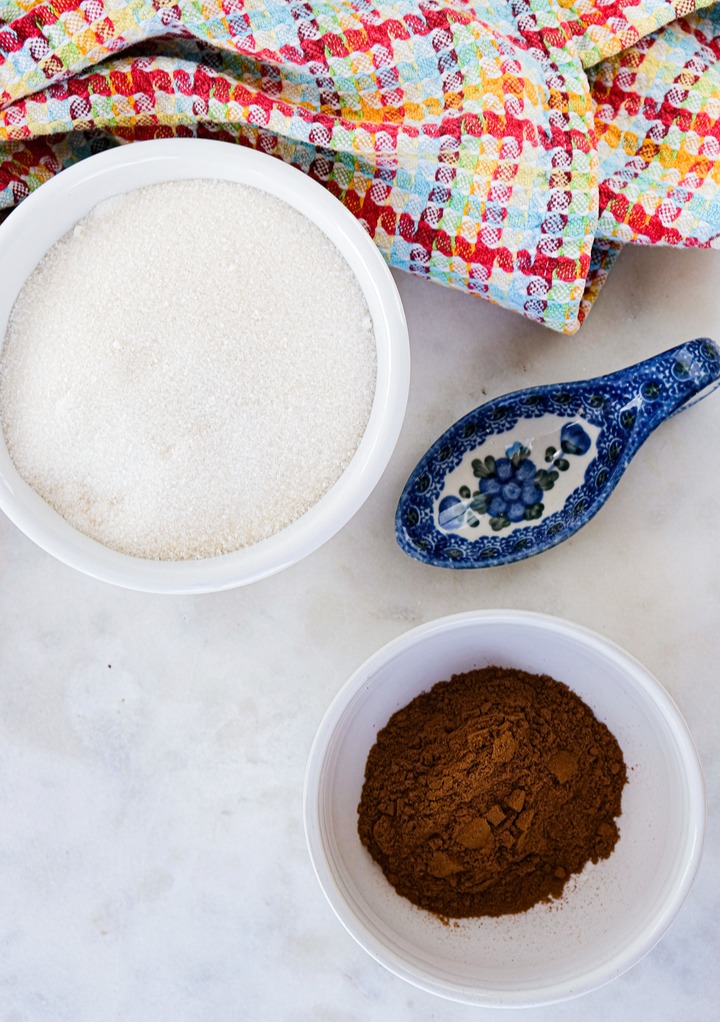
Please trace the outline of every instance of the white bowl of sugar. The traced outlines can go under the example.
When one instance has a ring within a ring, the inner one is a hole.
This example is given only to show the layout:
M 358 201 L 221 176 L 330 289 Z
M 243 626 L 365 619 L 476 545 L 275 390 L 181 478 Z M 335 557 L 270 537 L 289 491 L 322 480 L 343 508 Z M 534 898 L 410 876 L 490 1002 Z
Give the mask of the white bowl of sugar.
M 362 226 L 328 191 L 295 169 L 263 154 L 222 142 L 174 139 L 126 145 L 90 158 L 47 181 L 0 225 L 0 423 L 0 508 L 25 534 L 53 556 L 93 577 L 133 589 L 170 593 L 214 591 L 247 584 L 291 565 L 323 544 L 347 522 L 370 494 L 390 459 L 402 425 L 409 384 L 408 336 L 401 302 L 387 266 Z

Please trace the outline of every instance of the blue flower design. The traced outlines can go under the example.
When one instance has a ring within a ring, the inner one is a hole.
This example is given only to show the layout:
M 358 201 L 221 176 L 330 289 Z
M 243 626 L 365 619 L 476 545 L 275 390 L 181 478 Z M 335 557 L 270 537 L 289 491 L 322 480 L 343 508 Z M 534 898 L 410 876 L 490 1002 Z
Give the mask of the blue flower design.
M 563 452 L 567 454 L 582 455 L 588 451 L 591 445 L 591 440 L 589 436 L 579 423 L 573 422 L 563 426 L 561 430 L 561 447 Z
M 466 485 L 459 487 L 459 496 L 448 495 L 441 499 L 438 510 L 438 524 L 442 529 L 450 531 L 459 529 L 466 524 L 473 528 L 479 525 L 481 515 L 488 514 L 490 527 L 497 532 L 511 525 L 540 518 L 544 514 L 543 492 L 552 489 L 560 474 L 569 468 L 568 455 L 585 455 L 592 445 L 591 438 L 578 422 L 569 422 L 562 427 L 560 435 L 560 450 L 553 446 L 546 447 L 544 458 L 549 468 L 538 468 L 530 456 L 530 450 L 517 441 L 506 448 L 506 456 L 497 458 L 490 456 L 472 461 L 473 474 L 478 481 L 477 489 L 473 491 Z
M 487 511 L 491 518 L 507 518 L 508 523 L 516 523 L 525 520 L 527 510 L 540 503 L 542 499 L 542 491 L 535 481 L 536 465 L 528 458 L 521 460 L 516 464 L 508 457 L 497 459 L 495 463 L 495 474 L 480 479 L 479 492 L 490 498 Z
M 467 505 L 456 496 L 450 495 L 443 498 L 440 502 L 438 509 L 438 519 L 440 526 L 444 529 L 452 530 L 460 528 L 463 524 L 465 519 Z

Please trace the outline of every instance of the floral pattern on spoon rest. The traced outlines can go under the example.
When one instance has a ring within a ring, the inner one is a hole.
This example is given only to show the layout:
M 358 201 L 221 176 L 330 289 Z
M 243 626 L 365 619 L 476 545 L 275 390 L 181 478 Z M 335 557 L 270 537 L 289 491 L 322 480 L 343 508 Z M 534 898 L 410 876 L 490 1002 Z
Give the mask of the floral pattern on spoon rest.
M 720 350 L 713 340 L 701 338 L 609 375 L 587 380 L 529 388 L 499 397 L 470 412 L 443 434 L 423 457 L 409 479 L 398 504 L 395 523 L 396 540 L 407 554 L 428 564 L 454 568 L 470 568 L 506 564 L 539 553 L 569 537 L 593 517 L 611 493 L 634 454 L 660 422 L 689 405 L 720 378 Z

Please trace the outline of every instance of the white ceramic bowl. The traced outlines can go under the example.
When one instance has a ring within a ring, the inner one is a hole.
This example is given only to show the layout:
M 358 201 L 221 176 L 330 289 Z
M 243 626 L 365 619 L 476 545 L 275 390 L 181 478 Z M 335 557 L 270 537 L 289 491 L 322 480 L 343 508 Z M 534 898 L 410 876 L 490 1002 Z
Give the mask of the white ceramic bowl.
M 353 271 L 364 294 L 373 320 L 377 351 L 377 382 L 370 418 L 358 450 L 340 479 L 306 514 L 275 535 L 259 543 L 220 557 L 175 562 L 147 560 L 118 553 L 77 532 L 18 476 L 0 434 L 0 508 L 33 541 L 60 560 L 92 576 L 133 589 L 170 593 L 193 593 L 225 589 L 255 581 L 295 563 L 332 537 L 356 512 L 376 485 L 392 454 L 403 422 L 409 384 L 409 350 L 406 322 L 397 290 L 386 263 L 360 223 L 326 190 L 299 171 L 261 153 L 218 141 L 173 139 L 130 144 L 88 158 L 48 181 L 21 203 L 0 228 L 0 344 L 5 334 L 9 316 L 22 284 L 51 246 L 102 199 L 153 184 L 178 179 L 209 178 L 242 182 L 283 199 L 315 223 L 338 248 Z
M 355 939 L 386 968 L 423 989 L 459 1001 L 490 1007 L 535 1006 L 576 996 L 608 982 L 632 966 L 658 942 L 685 899 L 700 861 L 705 819 L 704 784 L 697 754 L 679 711 L 658 682 L 631 656 L 601 636 L 571 623 L 542 615 L 513 611 L 481 611 L 439 619 L 406 633 L 376 653 L 354 674 L 335 699 L 322 722 L 310 754 L 305 787 L 305 827 L 310 854 L 319 882 L 338 917 Z M 588 867 L 568 884 L 561 900 L 509 917 L 459 920 L 450 927 L 397 895 L 357 837 L 357 810 L 368 752 L 389 717 L 422 691 L 454 674 L 492 663 L 550 675 L 571 687 L 611 729 L 623 751 L 630 778 L 623 794 L 619 841 L 609 859 Z

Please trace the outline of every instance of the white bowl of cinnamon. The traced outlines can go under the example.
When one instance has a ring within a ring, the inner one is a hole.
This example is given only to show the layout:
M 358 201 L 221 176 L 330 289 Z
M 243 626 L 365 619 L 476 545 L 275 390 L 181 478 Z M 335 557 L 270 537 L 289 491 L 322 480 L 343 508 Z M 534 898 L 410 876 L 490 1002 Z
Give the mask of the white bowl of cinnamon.
M 527 612 L 502 610 L 464 613 L 428 623 L 397 638 L 363 664 L 336 697 L 321 724 L 309 758 L 305 790 L 305 818 L 308 847 L 318 880 L 336 914 L 355 939 L 386 968 L 421 988 L 450 999 L 488 1007 L 541 1005 L 573 997 L 605 984 L 630 968 L 657 943 L 683 904 L 700 861 L 705 819 L 704 785 L 698 757 L 684 721 L 668 694 L 640 663 L 607 639 L 570 622 Z

